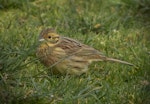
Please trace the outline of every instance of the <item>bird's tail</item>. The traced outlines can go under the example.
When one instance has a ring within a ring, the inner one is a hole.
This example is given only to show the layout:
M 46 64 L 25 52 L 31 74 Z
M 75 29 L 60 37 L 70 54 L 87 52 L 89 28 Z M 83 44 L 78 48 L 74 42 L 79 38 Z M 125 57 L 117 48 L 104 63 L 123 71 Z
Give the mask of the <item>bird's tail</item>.
M 125 64 L 132 66 L 135 65 L 128 62 L 117 59 L 111 58 L 107 58 L 104 60 L 109 61 L 117 62 Z

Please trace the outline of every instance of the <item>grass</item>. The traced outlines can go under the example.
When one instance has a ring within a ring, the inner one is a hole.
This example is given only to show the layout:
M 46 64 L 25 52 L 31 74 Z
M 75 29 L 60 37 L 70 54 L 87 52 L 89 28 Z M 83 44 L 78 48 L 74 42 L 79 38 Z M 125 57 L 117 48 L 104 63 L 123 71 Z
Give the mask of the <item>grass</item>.
M 107 0 L 90 0 L 86 1 L 80 0 L 69 0 L 71 1 L 63 0 L 19 0 L 1 0 L 0 7 L 0 60 L 0 103 L 5 104 L 34 104 L 32 103 L 41 104 L 48 104 L 52 103 L 65 104 L 83 104 L 81 103 L 90 104 L 150 104 L 150 25 L 149 19 L 150 7 L 150 2 L 147 0 L 113 0 L 115 1 Z M 105 62 L 94 62 L 89 68 L 89 73 L 79 76 L 61 76 L 51 75 L 46 67 L 42 65 L 36 57 L 35 53 L 38 42 L 38 35 L 42 29 L 48 27 L 54 27 L 61 35 L 71 37 L 102 51 L 107 56 L 125 60 L 134 64 L 137 67 L 133 67 L 117 63 Z

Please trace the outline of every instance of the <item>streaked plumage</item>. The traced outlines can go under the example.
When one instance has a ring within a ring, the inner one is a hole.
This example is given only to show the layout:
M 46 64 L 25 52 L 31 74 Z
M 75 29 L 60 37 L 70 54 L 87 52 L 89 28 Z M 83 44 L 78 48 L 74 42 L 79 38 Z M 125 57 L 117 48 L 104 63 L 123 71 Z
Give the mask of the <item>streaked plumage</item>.
M 43 64 L 47 66 L 47 67 L 51 67 L 51 69 L 52 73 L 57 74 L 55 73 L 68 74 L 72 74 L 79 75 L 83 73 L 87 72 L 89 64 L 94 61 L 113 61 L 118 62 L 129 65 L 133 65 L 133 64 L 123 61 L 117 59 L 109 58 L 103 55 L 102 53 L 95 49 L 87 45 L 81 43 L 73 39 L 65 37 L 63 37 L 57 34 L 53 29 L 49 28 L 42 31 L 39 37 L 39 41 L 41 41 L 41 43 L 38 48 L 37 51 L 37 56 Z

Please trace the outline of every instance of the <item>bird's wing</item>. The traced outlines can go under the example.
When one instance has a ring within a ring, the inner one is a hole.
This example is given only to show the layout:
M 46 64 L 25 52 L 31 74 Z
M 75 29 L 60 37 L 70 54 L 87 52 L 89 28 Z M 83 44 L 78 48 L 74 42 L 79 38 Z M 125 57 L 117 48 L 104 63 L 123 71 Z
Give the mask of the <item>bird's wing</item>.
M 81 49 L 82 48 L 82 44 L 79 42 L 73 39 L 65 37 L 61 37 L 60 42 L 55 46 L 58 47 L 59 47 L 63 49 L 64 51 L 65 49 L 65 52 L 69 55 L 75 53 Z
M 72 56 L 75 58 L 79 58 L 79 59 L 81 58 L 85 60 L 83 61 L 87 60 L 88 62 L 97 61 L 110 61 L 119 62 L 125 64 L 132 65 L 134 65 L 125 61 L 120 60 L 106 57 L 103 53 L 87 45 L 81 43 L 73 39 L 65 37 L 64 36 L 58 45 L 57 43 L 57 46 L 63 49 L 69 57 Z
M 104 57 L 106 56 L 102 55 L 104 54 L 95 49 L 87 45 L 81 43 L 73 39 L 65 37 L 62 37 L 61 42 L 56 46 L 60 47 L 65 50 L 65 52 L 69 55 L 73 55 L 75 54 L 76 56 L 83 57 L 86 59 L 99 59 Z

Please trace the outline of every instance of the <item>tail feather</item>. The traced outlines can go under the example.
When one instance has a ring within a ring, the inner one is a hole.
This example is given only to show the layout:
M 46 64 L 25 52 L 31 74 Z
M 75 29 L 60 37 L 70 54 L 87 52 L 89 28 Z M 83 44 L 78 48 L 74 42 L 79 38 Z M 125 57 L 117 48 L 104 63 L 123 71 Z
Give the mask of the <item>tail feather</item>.
M 134 65 L 128 62 L 116 59 L 111 58 L 107 58 L 104 60 L 109 61 L 117 62 L 125 64 L 132 66 Z

